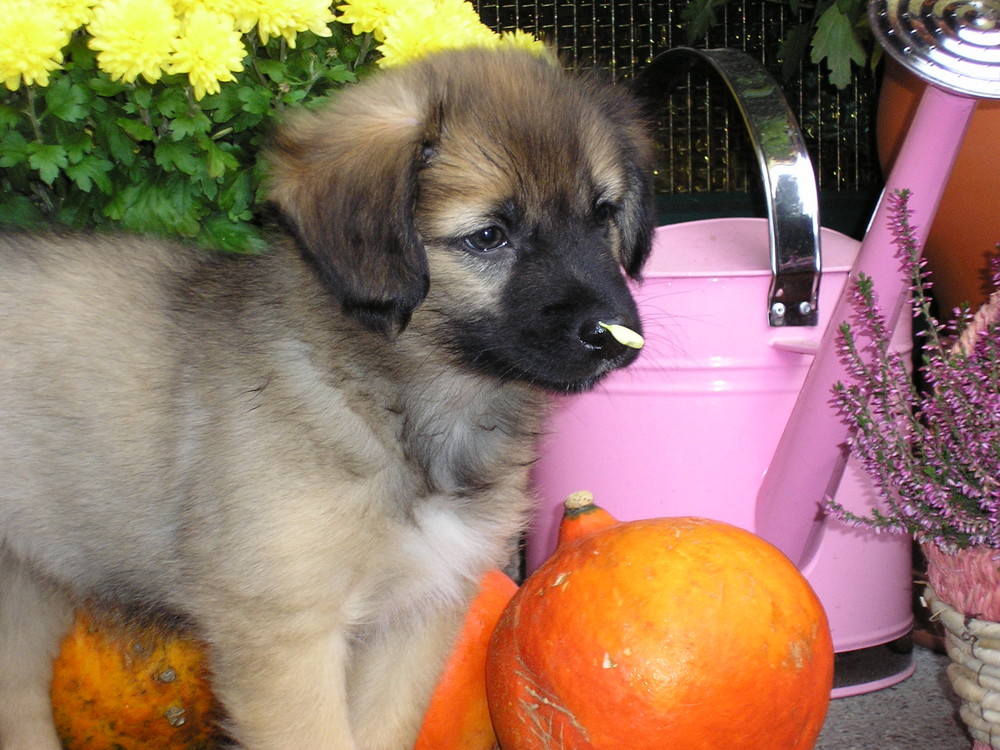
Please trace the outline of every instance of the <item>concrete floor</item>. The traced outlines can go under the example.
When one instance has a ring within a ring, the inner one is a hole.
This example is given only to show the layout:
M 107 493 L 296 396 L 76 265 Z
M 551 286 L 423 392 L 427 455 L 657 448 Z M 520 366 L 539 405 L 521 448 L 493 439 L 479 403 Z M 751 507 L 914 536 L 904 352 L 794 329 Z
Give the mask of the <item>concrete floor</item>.
M 831 702 L 827 719 L 815 750 L 970 750 L 973 744 L 956 712 L 959 702 L 952 690 L 945 673 L 948 657 L 916 645 L 914 649 L 915 674 L 898 685 L 868 694 L 838 699 Z

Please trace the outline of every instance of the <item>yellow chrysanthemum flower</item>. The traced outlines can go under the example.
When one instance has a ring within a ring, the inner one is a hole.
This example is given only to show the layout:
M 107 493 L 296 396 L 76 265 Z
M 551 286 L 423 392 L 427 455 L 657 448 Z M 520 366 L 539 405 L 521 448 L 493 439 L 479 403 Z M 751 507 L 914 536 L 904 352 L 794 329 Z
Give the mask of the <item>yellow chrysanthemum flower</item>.
M 90 21 L 93 15 L 93 8 L 99 0 L 49 0 L 55 9 L 58 16 L 63 23 L 66 30 L 71 32 L 84 25 Z
M 501 46 L 503 46 L 525 50 L 540 56 L 551 55 L 551 50 L 546 44 L 529 33 L 521 30 L 517 30 L 512 32 L 502 32 L 500 40 Z
M 399 65 L 420 57 L 428 53 L 444 49 L 476 46 L 491 47 L 499 44 L 499 36 L 483 24 L 472 5 L 462 0 L 434 0 L 434 2 L 421 5 L 419 9 L 411 7 L 390 17 L 384 24 L 385 40 L 380 48 L 382 58 L 379 64 L 384 67 Z
M 422 7 L 433 7 L 433 0 L 347 0 L 338 6 L 339 15 L 337 21 L 351 26 L 353 34 L 372 33 L 377 40 L 385 41 L 384 26 L 388 19 L 397 14 L 409 11 L 419 14 Z
M 101 0 L 95 11 L 94 17 L 87 27 L 91 37 L 90 46 L 98 51 L 98 66 L 113 78 L 131 83 L 141 74 L 149 83 L 158 80 L 163 72 L 180 29 L 180 23 L 169 0 Z
M 202 8 L 219 12 L 218 3 L 204 0 L 170 0 L 170 3 L 174 10 L 176 16 L 181 18 L 199 8 Z
M 17 90 L 22 82 L 27 85 L 37 84 L 43 86 L 48 85 L 50 72 L 60 67 L 63 59 L 62 49 L 68 43 L 71 31 L 66 28 L 55 6 L 47 2 L 30 2 L 26 0 L 0 0 L 0 17 L 3 21 L 0 25 L 0 79 L 9 90 Z
M 219 93 L 220 83 L 235 80 L 233 73 L 242 70 L 246 52 L 240 32 L 236 29 L 233 17 L 197 7 L 184 17 L 182 33 L 175 43 L 174 51 L 167 71 L 171 73 L 186 73 L 194 91 L 195 98 L 199 100 L 207 93 Z
M 318 36 L 331 36 L 329 25 L 335 20 L 330 7 L 330 0 L 212 0 L 214 4 L 235 18 L 238 29 L 245 33 L 256 27 L 262 42 L 266 44 L 271 37 L 283 36 L 290 47 L 295 47 L 295 37 L 300 32 L 309 31 Z

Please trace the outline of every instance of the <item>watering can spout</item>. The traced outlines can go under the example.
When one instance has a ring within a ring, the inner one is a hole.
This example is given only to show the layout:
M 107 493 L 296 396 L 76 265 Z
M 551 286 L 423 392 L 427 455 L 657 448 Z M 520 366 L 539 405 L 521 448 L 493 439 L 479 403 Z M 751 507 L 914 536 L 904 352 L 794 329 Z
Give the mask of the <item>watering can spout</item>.
M 888 197 L 897 191 L 909 190 L 910 223 L 916 230 L 918 245 L 922 248 L 977 102 L 976 96 L 1000 98 L 1000 3 L 994 0 L 948 5 L 885 0 L 871 3 L 869 11 L 873 31 L 890 54 L 931 83 L 923 95 L 849 277 L 850 284 L 862 273 L 871 277 L 891 331 L 907 299 L 908 281 L 901 275 L 895 256 Z M 758 493 L 756 508 L 756 531 L 801 565 L 808 559 L 824 501 L 838 481 L 843 467 L 843 446 L 848 431 L 829 404 L 834 383 L 847 378 L 836 352 L 836 333 L 841 322 L 850 318 L 849 294 L 841 294 Z

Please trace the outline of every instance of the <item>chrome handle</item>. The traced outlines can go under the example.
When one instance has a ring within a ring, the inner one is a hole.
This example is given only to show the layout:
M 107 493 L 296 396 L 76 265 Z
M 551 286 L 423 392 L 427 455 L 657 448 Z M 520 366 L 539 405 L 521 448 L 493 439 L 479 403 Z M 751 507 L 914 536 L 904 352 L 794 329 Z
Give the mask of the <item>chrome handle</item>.
M 815 326 L 818 322 L 818 297 L 821 269 L 818 195 L 814 171 L 797 123 L 777 83 L 758 62 L 741 51 L 732 49 L 701 50 L 679 47 L 659 53 L 636 80 L 638 93 L 651 101 L 665 96 L 696 63 L 707 63 L 725 82 L 735 99 L 750 136 L 764 183 L 768 217 L 772 278 L 767 301 L 767 313 L 770 326 Z

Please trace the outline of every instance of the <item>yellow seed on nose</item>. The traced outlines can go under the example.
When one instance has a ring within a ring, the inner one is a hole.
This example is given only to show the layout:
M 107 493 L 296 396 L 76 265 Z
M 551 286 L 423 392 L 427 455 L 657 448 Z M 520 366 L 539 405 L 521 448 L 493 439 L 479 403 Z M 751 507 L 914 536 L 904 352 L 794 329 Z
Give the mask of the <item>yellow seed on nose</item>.
M 640 334 L 627 327 L 616 324 L 607 324 L 599 321 L 598 325 L 606 330 L 621 344 L 627 347 L 637 349 L 641 349 L 644 345 L 644 339 Z

